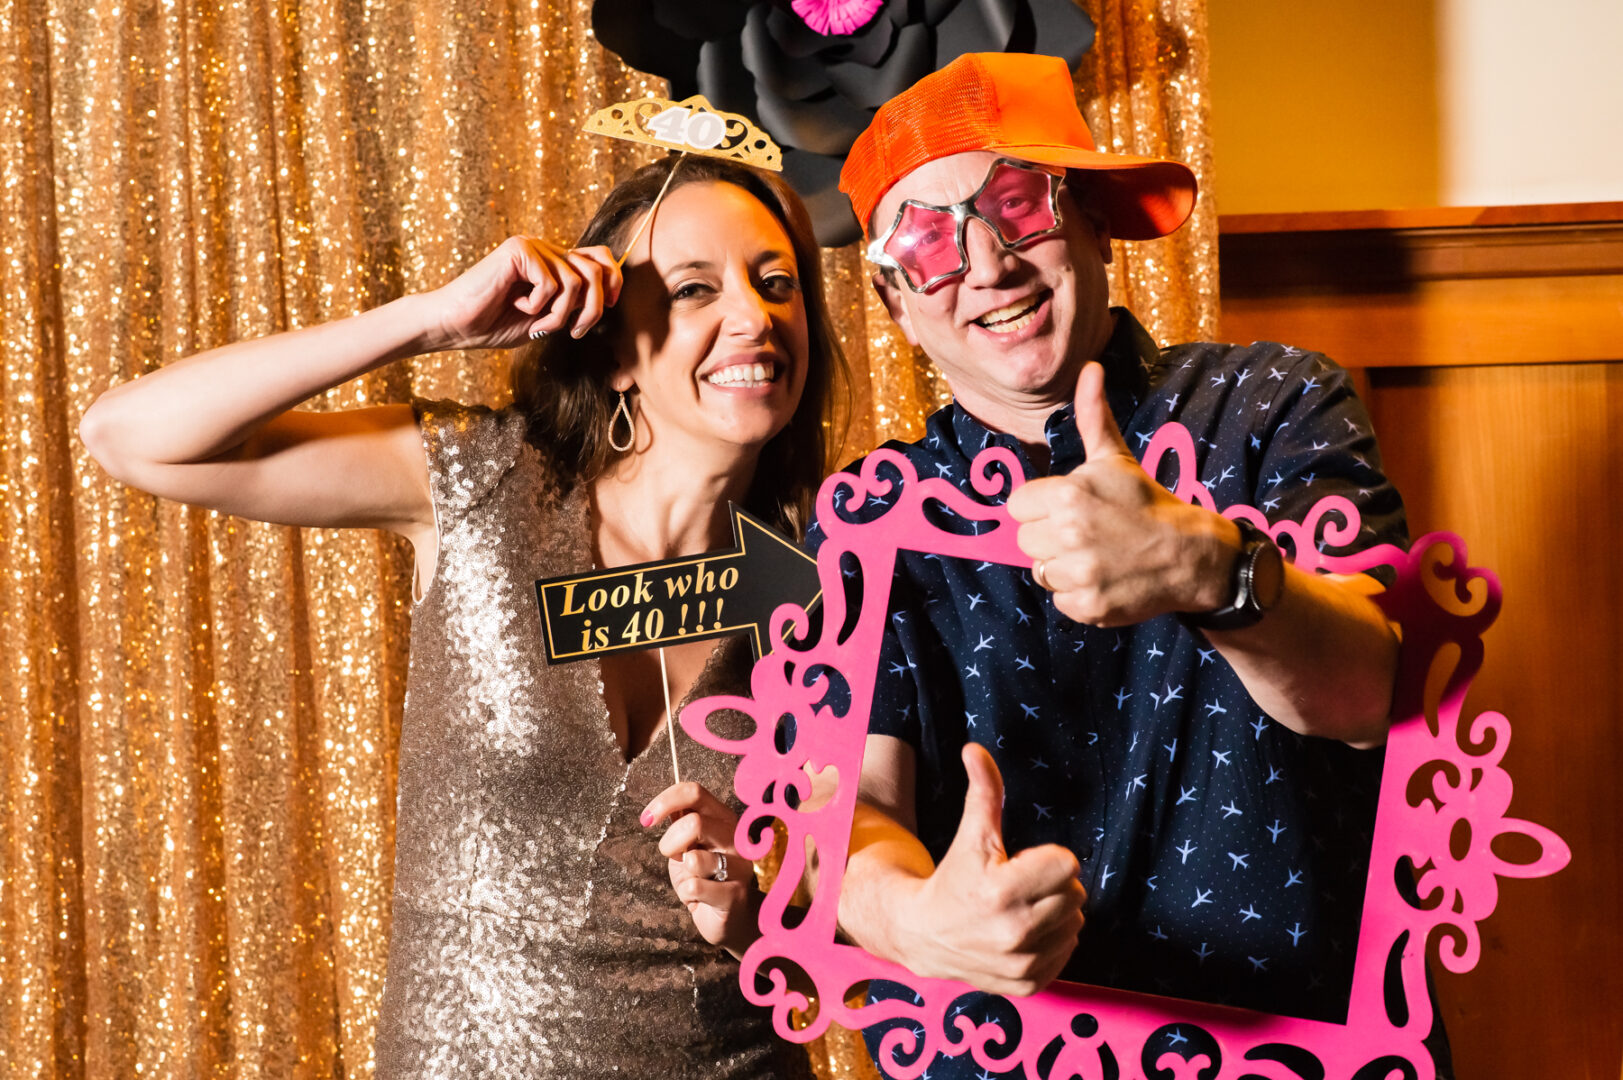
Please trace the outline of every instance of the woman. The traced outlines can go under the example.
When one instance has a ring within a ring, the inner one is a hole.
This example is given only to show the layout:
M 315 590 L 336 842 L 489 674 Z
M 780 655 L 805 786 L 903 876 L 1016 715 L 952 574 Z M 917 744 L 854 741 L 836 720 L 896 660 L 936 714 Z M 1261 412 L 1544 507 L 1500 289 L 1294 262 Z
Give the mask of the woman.
M 682 785 L 673 786 L 665 702 L 744 688 L 749 656 L 738 639 L 668 647 L 668 685 L 655 652 L 632 652 L 552 668 L 545 664 L 533 581 L 562 573 L 688 555 L 729 544 L 729 499 L 793 533 L 806 521 L 823 462 L 822 412 L 838 350 L 823 307 L 818 249 L 802 206 L 776 178 L 714 158 L 692 157 L 650 164 L 613 190 L 572 251 L 516 236 L 450 284 L 341 321 L 212 350 L 111 390 L 87 411 L 80 430 L 90 451 L 116 478 L 156 494 L 254 519 L 294 525 L 391 528 L 416 550 L 411 674 L 401 740 L 393 935 L 377 1044 L 378 1076 L 777 1076 L 804 1071 L 804 1054 L 771 1038 L 767 1015 L 742 1001 L 735 967 L 714 945 L 739 952 L 753 936 L 757 896 L 750 865 L 733 848 L 734 811 L 710 793 L 731 794 L 731 759 L 682 740 Z M 514 407 L 498 411 L 428 401 L 326 414 L 289 411 L 313 395 L 402 357 L 442 350 L 516 346 L 529 340 L 513 364 Z M 636 237 L 621 276 L 614 256 Z

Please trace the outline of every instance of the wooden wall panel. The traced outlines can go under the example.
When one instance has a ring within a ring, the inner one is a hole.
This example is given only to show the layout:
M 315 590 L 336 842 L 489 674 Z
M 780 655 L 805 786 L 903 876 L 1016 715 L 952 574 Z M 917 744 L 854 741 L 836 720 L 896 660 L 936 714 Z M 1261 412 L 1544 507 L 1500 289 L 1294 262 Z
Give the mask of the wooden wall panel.
M 1465 537 L 1472 563 L 1496 570 L 1504 587 L 1505 607 L 1486 639 L 1486 663 L 1467 703 L 1471 713 L 1491 708 L 1507 715 L 1514 726 L 1505 764 L 1516 782 L 1512 813 L 1549 825 L 1570 843 L 1573 862 L 1553 878 L 1503 881 L 1499 908 L 1484 926 L 1482 961 L 1463 977 L 1440 973 L 1439 991 L 1461 1078 L 1513 1077 L 1616 1078 L 1623 1056 L 1623 808 L 1617 789 L 1623 773 L 1623 625 L 1623 569 L 1616 549 L 1623 534 L 1623 364 L 1559 365 L 1370 370 L 1370 405 L 1389 471 L 1406 498 L 1414 535 L 1443 528 Z
M 1329 297 L 1308 294 L 1259 300 L 1253 297 L 1223 299 L 1222 323 L 1226 339 L 1244 343 L 1266 339 L 1293 344 L 1312 341 L 1312 347 L 1347 365 L 1368 367 L 1533 363 L 1561 360 L 1602 360 L 1616 357 L 1623 341 L 1623 276 L 1586 275 L 1553 279 L 1511 280 L 1501 279 L 1416 282 L 1411 293 L 1349 292 Z
M 1432 366 L 1614 360 L 1623 356 L 1623 204 L 1588 204 L 1573 207 L 1463 208 L 1395 213 L 1255 215 L 1221 219 L 1222 336 L 1231 341 L 1273 340 L 1317 348 L 1349 367 Z
M 1439 993 L 1461 1080 L 1507 1077 L 1613 1080 L 1623 1074 L 1623 696 L 1623 406 L 1623 204 L 1225 217 L 1221 225 L 1223 337 L 1237 342 L 1265 338 L 1324 351 L 1349 367 L 1371 410 L 1389 472 L 1405 496 L 1413 533 L 1448 530 L 1465 538 L 1472 563 L 1499 573 L 1506 599 L 1467 707 L 1504 712 L 1514 726 L 1506 763 L 1516 786 L 1511 812 L 1552 827 L 1572 846 L 1572 864 L 1550 879 L 1501 881 L 1499 907 L 1483 926 L 1483 957 L 1474 972 L 1439 976 Z

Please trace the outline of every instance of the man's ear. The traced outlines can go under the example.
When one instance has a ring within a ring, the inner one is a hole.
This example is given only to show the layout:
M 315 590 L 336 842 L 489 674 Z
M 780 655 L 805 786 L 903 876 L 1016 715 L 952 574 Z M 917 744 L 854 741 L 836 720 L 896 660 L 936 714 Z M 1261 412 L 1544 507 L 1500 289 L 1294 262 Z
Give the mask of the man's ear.
M 1101 258 L 1104 264 L 1109 265 L 1113 260 L 1113 251 L 1111 243 L 1110 226 L 1108 220 L 1100 214 L 1092 218 L 1097 238 Z
M 914 332 L 910 314 L 904 301 L 901 288 L 894 281 L 892 276 L 896 271 L 881 270 L 872 275 L 872 283 L 892 320 L 899 326 L 910 345 L 918 347 L 920 343 Z

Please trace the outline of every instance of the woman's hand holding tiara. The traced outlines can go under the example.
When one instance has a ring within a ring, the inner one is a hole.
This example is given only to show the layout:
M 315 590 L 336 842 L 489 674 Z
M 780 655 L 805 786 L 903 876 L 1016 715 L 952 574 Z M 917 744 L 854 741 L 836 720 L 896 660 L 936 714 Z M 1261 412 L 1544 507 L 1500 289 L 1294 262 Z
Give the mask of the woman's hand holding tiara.
M 623 280 L 611 252 L 603 246 L 566 250 L 533 236 L 513 236 L 450 283 L 420 297 L 428 306 L 423 318 L 431 336 L 430 351 L 477 348 L 510 348 L 542 334 L 567 330 L 577 337 L 587 332 L 618 299 Z

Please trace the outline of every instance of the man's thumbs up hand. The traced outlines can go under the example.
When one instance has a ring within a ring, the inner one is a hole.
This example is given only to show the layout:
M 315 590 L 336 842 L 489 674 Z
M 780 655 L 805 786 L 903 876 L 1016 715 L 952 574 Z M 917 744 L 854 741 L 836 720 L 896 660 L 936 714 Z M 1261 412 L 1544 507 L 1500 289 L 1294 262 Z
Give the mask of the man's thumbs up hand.
M 1069 849 L 1051 844 L 1023 850 L 1010 859 L 1004 848 L 1001 830 L 1003 785 L 995 762 L 984 748 L 971 742 L 962 750 L 969 783 L 960 825 L 952 843 L 930 877 L 922 881 L 900 950 L 904 963 L 919 976 L 961 980 L 985 991 L 1008 995 L 1029 995 L 1042 989 L 1058 975 L 1075 948 L 1085 893 L 1078 879 L 1079 864 Z
M 1003 787 L 1001 775 L 988 751 L 978 744 L 970 743 L 963 748 L 962 756 L 968 778 L 968 785 L 959 827 L 949 848 L 937 868 L 964 863 L 963 870 L 982 874 L 1008 861 L 1001 834 Z
M 1066 475 L 1038 478 L 1015 490 L 1006 507 L 1020 526 L 1017 544 L 1033 561 L 1033 574 L 1052 593 L 1058 610 L 1077 621 L 1099 626 L 1117 626 L 1140 622 L 1173 611 L 1204 612 L 1222 607 L 1231 600 L 1233 566 L 1241 548 L 1237 527 L 1221 516 L 1179 500 L 1143 471 L 1123 439 L 1106 399 L 1102 365 L 1090 361 L 1079 376 L 1075 402 L 1075 420 L 1086 454 L 1085 462 Z
M 1127 445 L 1116 423 L 1105 393 L 1105 371 L 1100 363 L 1088 363 L 1080 374 L 1075 399 L 1075 423 L 1082 441 L 1087 462 L 1098 462 L 1112 456 L 1122 457 L 1136 465 L 1136 461 Z

